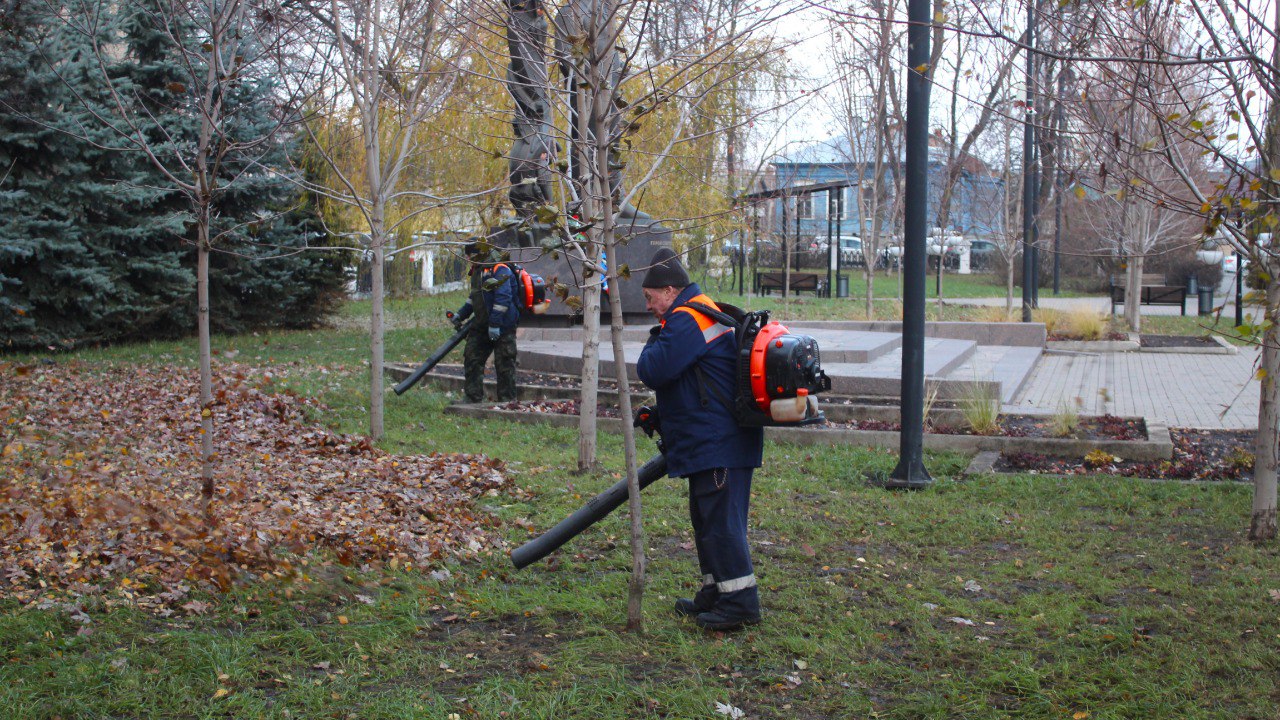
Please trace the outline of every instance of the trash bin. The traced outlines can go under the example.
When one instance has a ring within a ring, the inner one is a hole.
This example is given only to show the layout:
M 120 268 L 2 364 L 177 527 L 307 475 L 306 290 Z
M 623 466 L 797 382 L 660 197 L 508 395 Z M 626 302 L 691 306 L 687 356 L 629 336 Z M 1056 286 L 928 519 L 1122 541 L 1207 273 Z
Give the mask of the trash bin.
M 1199 305 L 1199 315 L 1210 315 L 1213 311 L 1213 287 L 1207 285 L 1199 287 L 1198 291 Z
M 1197 295 L 1199 290 L 1197 275 L 1190 275 L 1188 278 L 1187 291 L 1188 295 Z
M 839 275 L 837 279 L 837 297 L 842 298 L 849 297 L 849 277 L 846 275 Z

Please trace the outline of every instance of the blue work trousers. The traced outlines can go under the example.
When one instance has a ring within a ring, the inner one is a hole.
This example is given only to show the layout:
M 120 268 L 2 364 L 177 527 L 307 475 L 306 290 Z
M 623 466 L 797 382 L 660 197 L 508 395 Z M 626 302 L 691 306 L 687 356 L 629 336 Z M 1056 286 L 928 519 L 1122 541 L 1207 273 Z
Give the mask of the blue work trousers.
M 759 617 L 759 599 L 747 537 L 747 528 L 753 468 L 720 468 L 699 472 L 688 476 L 690 490 L 689 501 L 690 516 L 704 585 L 699 595 L 715 597 L 712 610 L 730 617 Z

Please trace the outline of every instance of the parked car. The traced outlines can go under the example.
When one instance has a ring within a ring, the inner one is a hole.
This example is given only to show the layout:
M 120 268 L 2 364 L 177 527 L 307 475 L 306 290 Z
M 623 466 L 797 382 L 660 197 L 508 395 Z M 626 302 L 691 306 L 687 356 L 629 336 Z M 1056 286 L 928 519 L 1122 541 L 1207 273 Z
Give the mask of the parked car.
M 742 255 L 742 250 L 739 241 L 731 238 L 724 241 L 721 250 L 722 254 L 727 257 L 732 265 L 738 265 Z
M 1238 265 L 1242 265 L 1247 274 L 1249 264 L 1249 260 L 1246 256 L 1241 262 L 1241 257 L 1237 252 L 1223 257 L 1221 261 L 1223 273 L 1235 275 Z
M 859 267 L 863 265 L 865 261 L 862 253 L 863 249 L 862 241 L 859 237 L 853 236 L 843 236 L 839 238 L 840 260 L 843 266 Z
M 989 269 L 994 266 L 997 257 L 999 257 L 999 248 L 995 243 L 989 240 L 979 239 L 975 238 L 970 241 L 970 267 L 975 270 L 982 269 Z
M 953 234 L 942 238 L 935 236 L 927 238 L 926 251 L 929 264 L 936 269 L 937 265 L 936 257 L 943 256 L 944 267 L 955 268 L 959 266 L 959 259 L 966 245 L 972 246 L 973 241 L 958 234 Z M 900 242 L 884 248 L 880 251 L 878 259 L 878 266 L 884 268 L 896 268 L 902 258 L 903 248 Z M 990 249 L 995 249 L 993 244 Z
M 781 267 L 783 258 L 780 244 L 775 241 L 762 238 L 753 242 L 749 242 L 747 246 L 750 258 L 757 266 L 772 267 Z

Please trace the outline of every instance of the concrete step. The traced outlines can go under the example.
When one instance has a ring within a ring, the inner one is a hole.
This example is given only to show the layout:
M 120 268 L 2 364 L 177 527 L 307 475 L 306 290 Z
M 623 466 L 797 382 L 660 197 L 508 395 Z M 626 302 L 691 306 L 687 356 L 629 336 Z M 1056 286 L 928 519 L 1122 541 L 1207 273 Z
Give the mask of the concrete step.
M 853 396 L 897 396 L 900 392 L 902 352 L 900 347 L 867 363 L 828 363 L 824 354 L 823 368 L 832 379 L 834 394 Z M 944 380 L 950 371 L 966 362 L 976 349 L 976 343 L 969 340 L 956 340 L 941 338 L 925 338 L 924 369 L 926 382 Z
M 1022 346 L 978 346 L 974 354 L 963 363 L 947 373 L 947 378 L 953 380 L 980 380 L 997 382 L 1000 386 L 1000 399 L 1003 404 L 1009 404 L 1025 386 L 1038 363 L 1042 352 L 1041 348 Z
M 863 364 L 872 362 L 900 348 L 902 341 L 901 334 L 878 332 L 831 331 L 825 331 L 820 341 L 820 351 L 823 364 L 834 363 L 846 363 Z M 793 332 L 806 334 L 803 329 L 798 329 Z

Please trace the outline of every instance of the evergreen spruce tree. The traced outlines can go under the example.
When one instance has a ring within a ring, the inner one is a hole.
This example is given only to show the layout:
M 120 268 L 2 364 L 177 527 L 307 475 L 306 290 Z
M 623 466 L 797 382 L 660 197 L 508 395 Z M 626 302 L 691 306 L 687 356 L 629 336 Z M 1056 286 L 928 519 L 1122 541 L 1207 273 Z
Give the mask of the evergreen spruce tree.
M 218 180 L 222 189 L 216 204 L 210 274 L 211 324 L 216 332 L 233 333 L 264 326 L 299 327 L 312 326 L 341 300 L 345 256 L 339 251 L 307 251 L 308 244 L 322 244 L 324 237 L 314 207 L 304 202 L 296 185 L 281 175 L 290 167 L 289 154 L 294 144 L 291 132 L 272 132 L 288 109 L 277 107 L 275 78 L 246 75 L 227 89 L 223 99 L 226 120 L 220 129 L 231 142 L 253 142 L 266 137 L 253 153 L 226 157 Z M 148 0 L 144 0 L 123 21 L 134 64 L 130 71 L 139 96 L 162 126 L 151 142 L 194 142 L 199 118 L 187 109 L 196 102 L 185 82 L 192 72 L 183 64 L 194 60 L 182 57 L 171 36 L 157 24 Z M 194 296 L 181 326 L 188 329 L 194 326 Z M 193 266 L 195 250 L 192 244 L 187 266 Z M 195 43 L 196 33 L 183 33 Z
M 88 40 L 53 17 L 20 6 L 4 17 L 9 30 L 0 37 L 0 347 L 70 346 L 78 343 L 190 335 L 195 329 L 195 257 L 188 202 L 170 189 L 150 160 L 99 119 L 118 117 L 118 109 L 109 104 L 100 68 Z M 218 204 L 215 231 L 222 234 L 211 262 L 211 320 L 216 331 L 237 332 L 258 327 L 315 325 L 341 298 L 344 258 L 337 253 L 301 250 L 322 238 L 314 210 L 300 203 L 298 190 L 277 172 L 289 166 L 290 138 L 281 133 L 252 157 L 231 158 L 221 171 L 228 189 Z M 141 6 L 113 2 L 128 49 L 107 69 L 122 96 L 139 105 L 129 108 L 134 118 L 146 118 L 148 140 L 162 160 L 171 157 L 166 144 L 190 142 L 199 126 L 183 78 L 189 75 L 171 38 L 158 30 L 154 15 Z M 228 130 L 247 138 L 258 137 L 277 120 L 271 79 L 246 77 L 225 99 L 235 119 Z
M 89 109 L 106 112 L 98 66 L 87 39 L 41 11 L 44 5 L 29 3 L 12 6 L 6 16 L 8 31 L 0 35 L 0 202 L 0 346 L 19 347 L 59 346 L 138 335 L 172 324 L 189 296 L 194 276 L 174 233 L 181 232 L 181 219 L 164 208 L 165 194 L 148 181 L 150 174 L 134 154 L 122 151 L 118 134 L 89 117 Z

